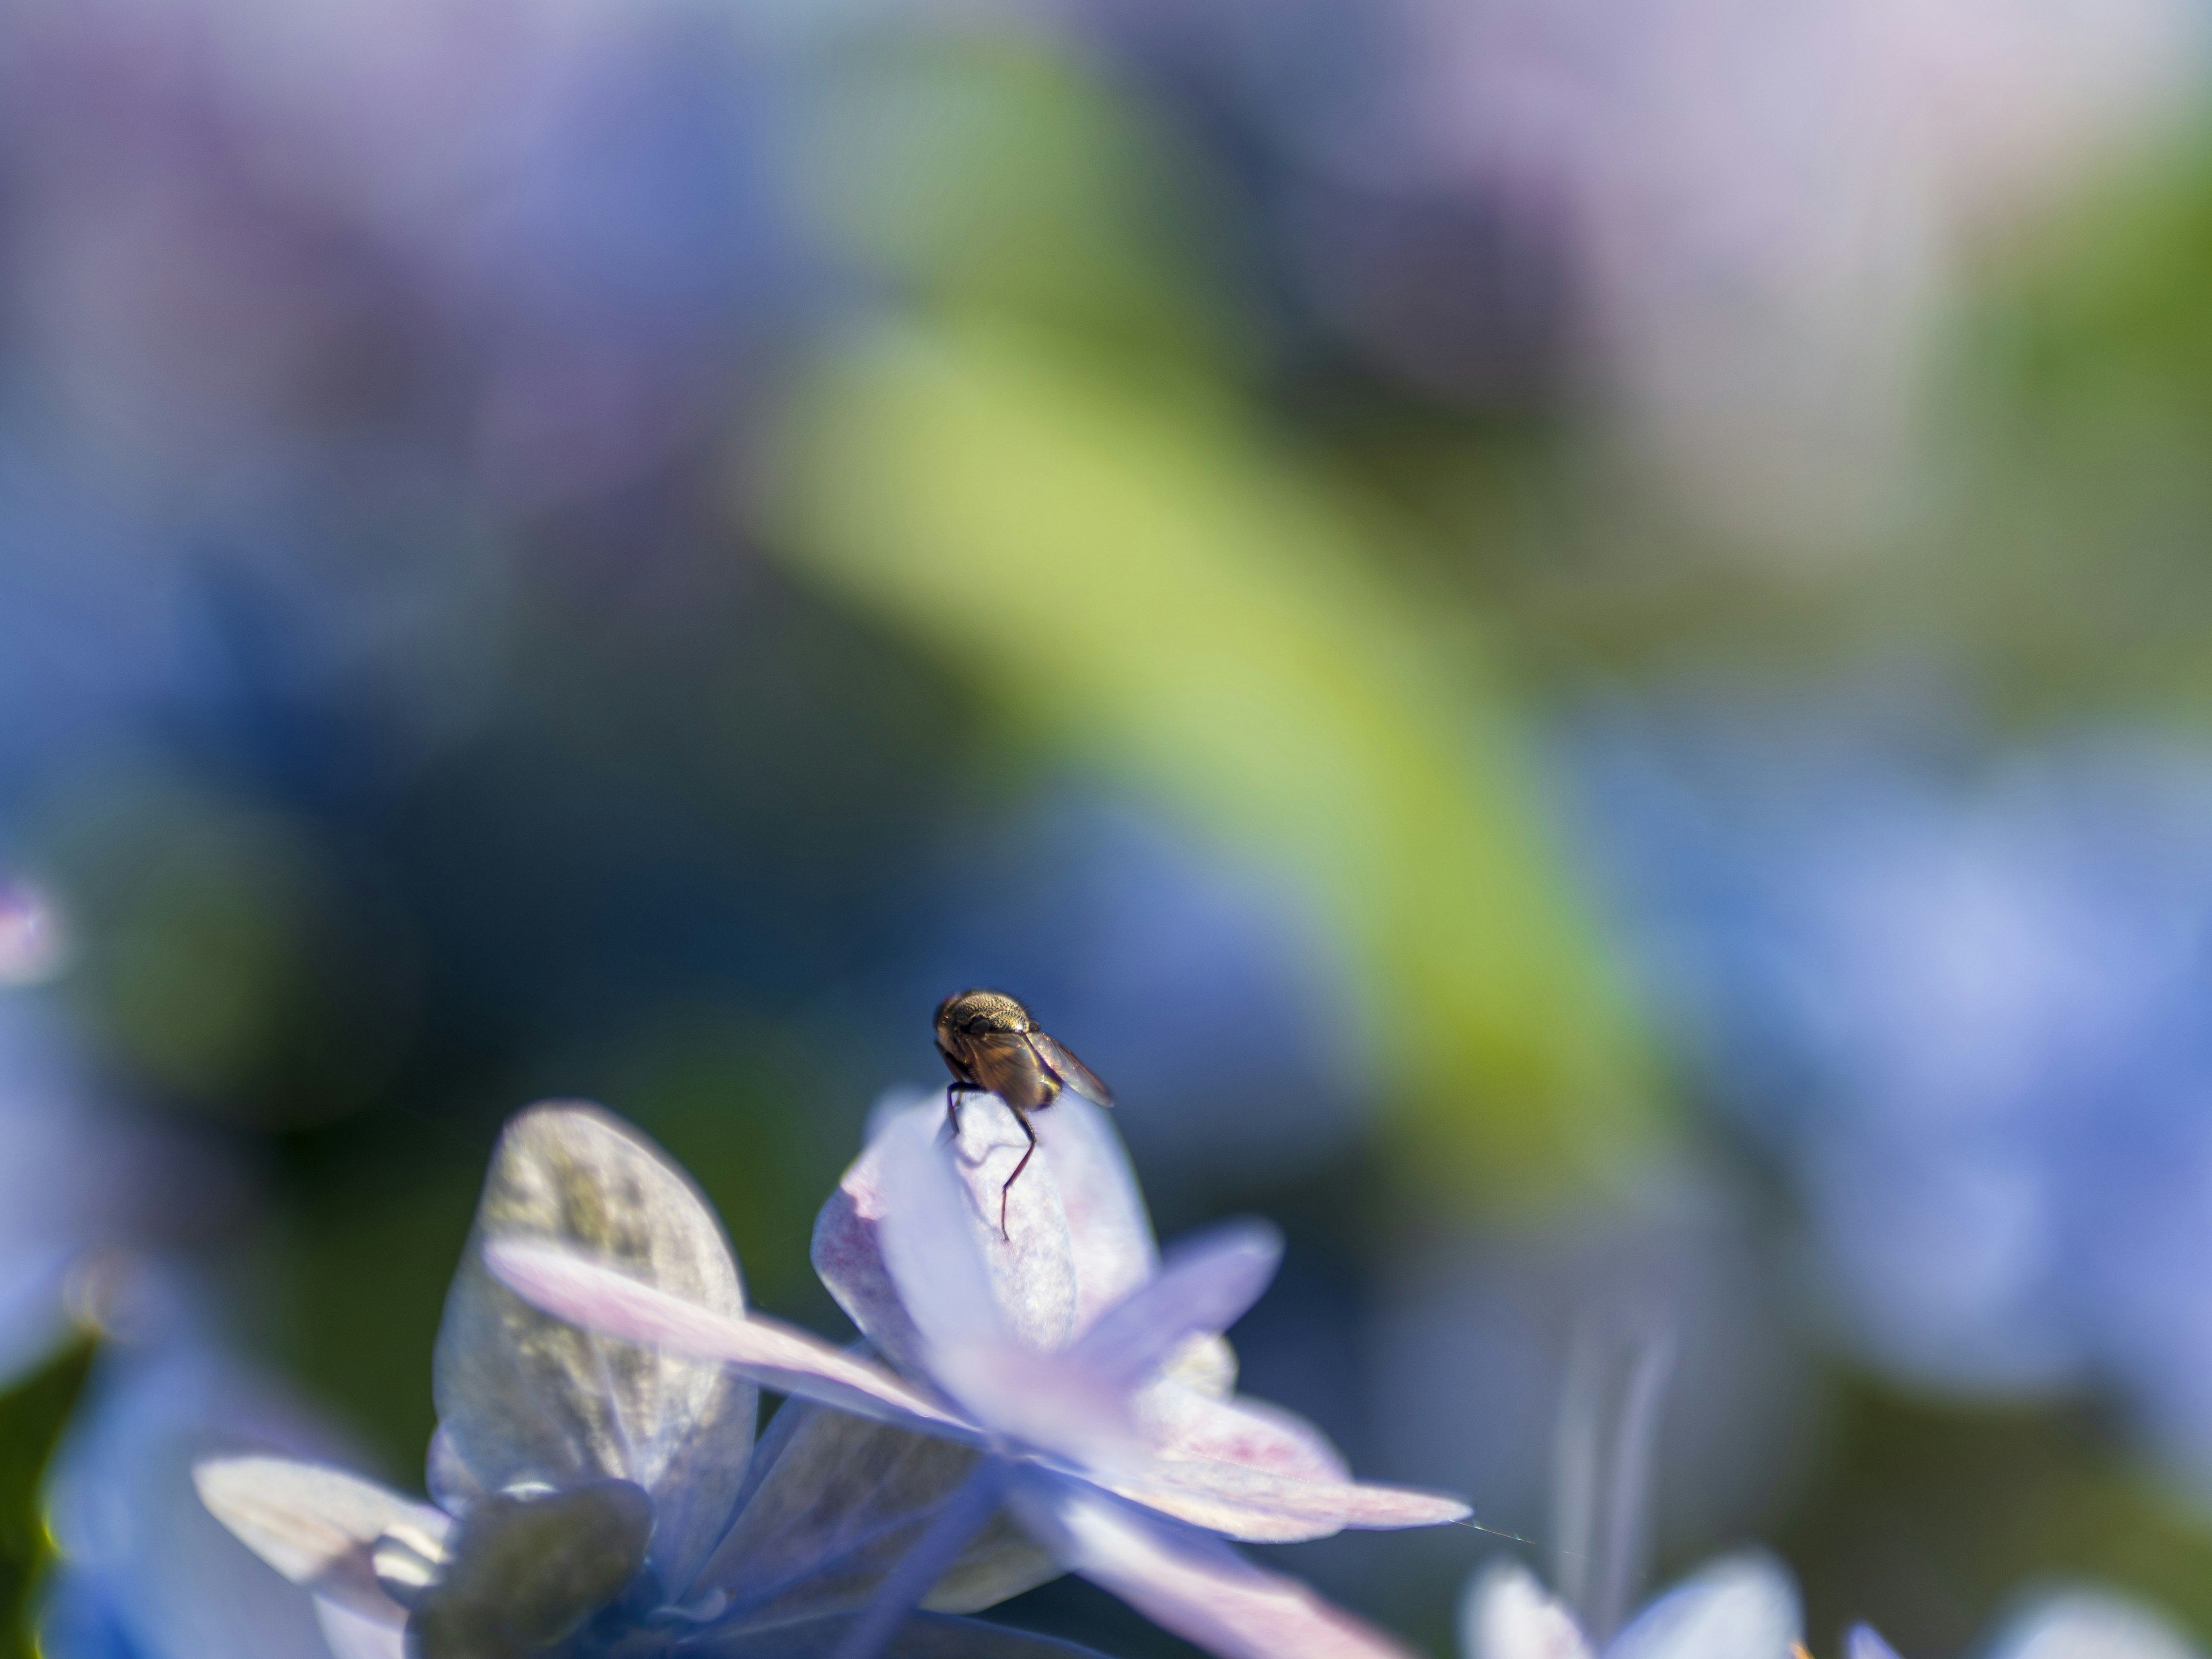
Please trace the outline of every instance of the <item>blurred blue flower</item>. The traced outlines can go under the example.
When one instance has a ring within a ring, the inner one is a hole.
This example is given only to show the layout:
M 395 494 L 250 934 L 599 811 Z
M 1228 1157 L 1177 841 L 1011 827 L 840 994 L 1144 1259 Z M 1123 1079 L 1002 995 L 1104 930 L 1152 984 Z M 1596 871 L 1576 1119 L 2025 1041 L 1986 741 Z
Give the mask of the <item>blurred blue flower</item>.
M 193 1472 L 206 1506 L 277 1571 L 308 1589 L 339 1659 L 490 1659 L 528 1654 L 647 1656 L 679 1650 L 759 1659 L 817 1659 L 848 1651 L 860 1608 L 969 1484 L 973 1456 L 926 1439 L 815 1455 L 795 1414 L 754 1447 L 757 1389 L 722 1367 L 601 1337 L 538 1311 L 492 1278 L 484 1265 L 488 1241 L 526 1237 L 579 1247 L 702 1311 L 742 1321 L 745 1304 L 736 1265 L 710 1209 L 658 1151 L 595 1109 L 553 1104 L 521 1115 L 502 1136 L 440 1334 L 433 1383 L 441 1418 L 429 1456 L 428 1505 L 330 1464 L 258 1454 L 207 1458 Z M 921 1656 L 956 1651 L 988 1659 L 1060 1659 L 1082 1651 L 1051 1639 L 927 1613 L 857 1650 Z M 1018 1540 L 987 1534 L 954 1566 L 988 1585 L 1000 1556 L 1027 1553 Z M 965 1590 L 956 1576 L 935 1605 L 980 1606 L 1006 1592 Z
M 1620 720 L 1579 744 L 1589 840 L 1608 877 L 1653 1005 L 1706 1084 L 1794 1183 L 1845 1328 L 1878 1363 L 1913 1381 L 1966 1389 L 2049 1389 L 2095 1380 L 2117 1389 L 2164 1443 L 2212 1478 L 2212 755 L 2178 744 L 2114 733 L 1989 760 L 1952 758 L 1814 722 L 1719 732 Z

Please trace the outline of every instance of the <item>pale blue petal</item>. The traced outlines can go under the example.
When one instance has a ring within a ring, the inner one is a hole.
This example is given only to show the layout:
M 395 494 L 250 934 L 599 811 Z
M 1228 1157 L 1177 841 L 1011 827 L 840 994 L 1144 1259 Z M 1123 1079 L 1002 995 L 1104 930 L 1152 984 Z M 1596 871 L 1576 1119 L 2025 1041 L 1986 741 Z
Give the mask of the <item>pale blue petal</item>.
M 1458 1620 L 1462 1659 L 1593 1659 L 1588 1642 L 1565 1604 L 1551 1595 L 1528 1569 L 1516 1560 L 1495 1560 L 1470 1578 L 1461 1599 Z
M 1787 1659 L 1802 1631 L 1802 1617 L 1796 1589 L 1786 1570 L 1763 1554 L 1747 1553 L 1716 1561 L 1649 1606 L 1607 1648 L 1605 1659 Z
M 1073 1092 L 1066 1092 L 1033 1121 L 1042 1146 L 1040 1159 L 1049 1159 L 1069 1230 L 1077 1279 L 1076 1330 L 1085 1329 L 1103 1312 L 1152 1278 L 1158 1255 L 1146 1207 L 1132 1165 L 1107 1111 Z
M 1846 1659 L 1899 1659 L 1899 1656 L 1881 1637 L 1868 1625 L 1859 1625 L 1852 1628 L 1847 1639 Z
M 927 1392 L 861 1357 L 838 1349 L 802 1330 L 762 1316 L 722 1314 L 645 1284 L 564 1246 L 494 1240 L 483 1246 L 483 1259 L 489 1273 L 532 1304 L 587 1330 L 606 1333 L 653 1351 L 730 1366 L 764 1386 L 890 1422 L 970 1442 L 983 1437 L 981 1430 Z
M 1158 1275 L 1105 1310 L 1075 1346 L 1076 1356 L 1125 1389 L 1132 1389 L 1160 1372 L 1172 1354 L 1193 1336 L 1222 1334 L 1248 1310 L 1271 1282 L 1281 1259 L 1284 1241 L 1279 1230 L 1264 1222 L 1248 1220 L 1217 1227 L 1170 1250 Z

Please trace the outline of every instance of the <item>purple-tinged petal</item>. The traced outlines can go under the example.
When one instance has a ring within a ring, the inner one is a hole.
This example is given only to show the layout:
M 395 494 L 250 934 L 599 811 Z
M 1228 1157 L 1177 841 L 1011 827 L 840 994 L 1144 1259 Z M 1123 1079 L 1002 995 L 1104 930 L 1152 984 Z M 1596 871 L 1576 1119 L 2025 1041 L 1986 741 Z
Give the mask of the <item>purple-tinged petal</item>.
M 638 1132 L 594 1107 L 553 1103 L 520 1114 L 507 1127 L 492 1160 L 472 1237 L 449 1296 L 435 1352 L 434 1382 L 447 1468 L 442 1486 L 457 1490 L 456 1468 L 487 1492 L 520 1484 L 568 1485 L 609 1477 L 643 1487 L 655 1502 L 654 1558 L 665 1583 L 679 1594 L 726 1524 L 749 1455 L 757 1402 L 754 1389 L 719 1365 L 672 1352 L 647 1351 L 547 1316 L 487 1275 L 479 1256 L 488 1240 L 530 1239 L 574 1245 L 705 1311 L 740 1319 L 745 1309 L 738 1269 L 715 1216 L 685 1175 Z
M 1245 1397 L 1216 1398 L 1176 1380 L 1166 1379 L 1144 1392 L 1137 1403 L 1141 1431 L 1157 1455 L 1165 1460 L 1191 1459 L 1237 1464 L 1295 1479 L 1328 1482 L 1350 1480 L 1350 1469 L 1334 1447 L 1316 1426 L 1285 1409 Z
M 1103 1659 L 1094 1650 L 1068 1642 L 971 1619 L 921 1613 L 912 1616 L 881 1650 L 881 1659 Z M 781 1624 L 768 1629 L 744 1631 L 690 1644 L 684 1650 L 702 1659 L 833 1659 L 854 1621 L 850 1614 Z
M 442 1512 L 417 1504 L 374 1482 L 328 1466 L 267 1455 L 207 1459 L 193 1467 L 193 1482 L 205 1506 L 259 1557 L 288 1579 L 362 1615 L 392 1624 L 404 1623 L 405 1614 L 379 1585 L 372 1559 L 374 1546 L 389 1532 L 409 1536 L 433 1556 L 442 1546 L 451 1523 Z
M 2198 1649 L 2161 1615 L 2136 1601 L 2100 1590 L 2079 1589 L 2059 1592 L 2034 1603 L 2011 1620 L 1987 1650 L 1989 1659 L 2197 1659 Z
M 1862 1624 L 1853 1627 L 1848 1635 L 1845 1659 L 1899 1659 L 1894 1650 L 1871 1626 Z
M 1164 1522 L 1062 1479 L 1033 1476 L 1022 1483 L 1012 1500 L 1025 1524 L 1065 1565 L 1131 1604 L 1154 1622 L 1223 1659 L 1407 1659 L 1407 1651 L 1387 1636 L 1328 1603 L 1298 1582 L 1261 1571 L 1212 1537 Z
M 885 1573 L 902 1559 L 939 1508 L 973 1475 L 981 1453 L 965 1446 L 793 1399 L 777 1413 L 756 1454 L 756 1474 L 735 1523 L 699 1577 L 700 1589 L 723 1592 L 728 1615 L 740 1623 L 763 1623 L 847 1612 L 864 1605 Z M 925 1600 L 925 1606 L 943 1613 L 975 1611 L 1056 1577 L 1060 1570 L 1002 1515 L 988 1524 Z
M 1470 1579 L 1461 1600 L 1458 1621 L 1462 1659 L 1592 1659 L 1590 1646 L 1565 1605 L 1547 1591 L 1533 1573 L 1517 1561 L 1505 1559 L 1492 1563 Z
M 368 1617 L 339 1602 L 319 1596 L 315 1602 L 315 1613 L 334 1659 L 408 1659 L 404 1626 Z
M 885 1207 L 880 1177 L 884 1138 L 908 1116 L 925 1110 L 933 1118 L 941 1107 L 933 1096 L 927 1105 L 897 1104 L 889 1096 L 871 1112 L 869 1139 L 817 1216 L 811 1246 L 811 1260 L 821 1281 L 871 1344 L 893 1366 L 910 1375 L 921 1374 L 922 1341 L 884 1259 L 879 1225 Z
M 1447 1523 L 1467 1516 L 1470 1508 L 1455 1498 L 1419 1490 L 1348 1481 L 1295 1480 L 1239 1464 L 1159 1459 L 1127 1472 L 1097 1477 L 1099 1485 L 1189 1523 L 1245 1541 L 1290 1542 L 1329 1536 L 1346 1528 L 1386 1529 Z
M 1801 1638 L 1802 1619 L 1795 1586 L 1786 1571 L 1765 1555 L 1744 1554 L 1717 1560 L 1646 1607 L 1608 1646 L 1605 1659 L 1787 1659 Z
M 804 1332 L 759 1315 L 736 1317 L 683 1300 L 560 1246 L 493 1241 L 484 1245 L 483 1260 L 492 1274 L 529 1302 L 568 1322 L 650 1348 L 734 1367 L 763 1385 L 878 1419 L 970 1442 L 982 1437 L 975 1426 L 883 1368 L 848 1354 Z
M 1226 1224 L 1179 1243 L 1167 1253 L 1158 1274 L 1103 1311 L 1074 1346 L 1075 1356 L 1127 1390 L 1156 1376 L 1191 1337 L 1223 1333 L 1248 1310 L 1271 1282 L 1281 1259 L 1284 1241 L 1279 1230 L 1263 1222 L 1247 1220 Z
M 1059 1188 L 1071 1239 L 1077 1285 L 1074 1329 L 1085 1330 L 1103 1312 L 1148 1281 L 1157 1270 L 1158 1251 L 1141 1193 L 1124 1147 L 1105 1110 L 1077 1095 L 1064 1092 L 1053 1107 L 1036 1118 L 1035 1127 Z

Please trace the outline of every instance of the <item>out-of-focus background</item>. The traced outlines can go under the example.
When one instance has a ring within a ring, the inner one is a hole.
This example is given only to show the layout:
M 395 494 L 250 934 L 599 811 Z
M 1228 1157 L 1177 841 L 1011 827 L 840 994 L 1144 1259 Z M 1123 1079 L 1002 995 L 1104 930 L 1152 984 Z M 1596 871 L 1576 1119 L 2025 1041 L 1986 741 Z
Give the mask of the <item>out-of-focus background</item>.
M 1459 1488 L 1497 1529 L 1555 1540 L 1555 1433 L 1576 1349 L 1660 1332 L 1675 1356 L 1656 1466 L 1656 1571 L 1764 1538 L 1802 1574 L 1816 1644 L 1865 1615 L 1908 1654 L 1953 1655 L 2020 1583 L 2089 1573 L 2158 1598 L 2212 1640 L 2212 24 L 2196 0 L 17 0 L 0 17 L 0 1364 L 33 1417 L 68 1386 L 72 1314 L 107 1333 L 57 1469 L 49 1651 L 191 1659 L 317 1648 L 276 1613 L 247 1640 L 176 1612 L 190 1577 L 265 1575 L 177 1495 L 191 1448 L 222 1433 L 331 1446 L 411 1485 L 431 1426 L 428 1350 L 489 1146 L 504 1115 L 547 1095 L 597 1097 L 661 1139 L 720 1205 L 758 1303 L 833 1334 L 845 1328 L 806 1265 L 808 1228 L 881 1089 L 935 1078 L 929 1012 L 963 985 L 1008 988 L 1106 1078 L 1164 1233 L 1249 1208 L 1286 1224 L 1286 1270 L 1237 1335 L 1248 1389 L 1313 1415 L 1367 1474 Z M 1499 1539 L 1458 1528 L 1279 1552 L 1334 1595 L 1442 1651 L 1457 1584 Z M 1067 1583 L 1006 1610 L 1132 1656 L 1187 1651 Z

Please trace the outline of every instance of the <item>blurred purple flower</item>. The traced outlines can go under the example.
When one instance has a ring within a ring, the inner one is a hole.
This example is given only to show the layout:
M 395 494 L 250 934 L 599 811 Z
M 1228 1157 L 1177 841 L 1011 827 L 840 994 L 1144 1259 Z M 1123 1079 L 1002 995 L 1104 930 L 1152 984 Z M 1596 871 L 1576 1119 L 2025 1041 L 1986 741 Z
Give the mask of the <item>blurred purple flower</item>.
M 88 1082 L 53 1009 L 29 992 L 0 990 L 0 1379 L 47 1353 L 75 1316 L 100 1322 L 125 1312 L 105 1305 L 107 1282 L 132 1279 L 138 1251 L 208 1221 L 238 1199 L 234 1174 L 203 1148 L 107 1109 Z
M 1769 556 L 1846 551 L 1894 525 L 1915 499 L 1923 411 L 1958 272 L 1978 240 L 2063 198 L 2088 175 L 2177 124 L 2203 76 L 2201 12 L 2187 0 L 1831 0 L 1778 10 L 1737 0 L 1089 0 L 1079 9 L 1161 84 L 1200 106 L 1197 123 L 1249 187 L 1276 290 L 1298 289 L 1322 333 L 1416 388 L 1478 404 L 1534 394 L 1592 409 L 1611 447 L 1686 507 L 1694 521 Z
M 1549 203 L 1572 251 L 1586 350 L 1631 447 L 1719 523 L 1756 545 L 1817 550 L 1879 531 L 1900 507 L 1933 337 L 1966 244 L 1980 229 L 2039 203 L 2177 104 L 2197 81 L 2195 11 L 2179 0 L 2079 0 L 2026 7 L 2000 0 L 1833 0 L 1777 13 L 1736 0 L 1410 0 L 1403 8 L 1404 92 L 1378 110 L 1370 163 Z
M 744 1321 L 739 1275 L 714 1215 L 682 1175 L 631 1130 L 592 1108 L 550 1104 L 521 1115 L 502 1137 L 439 1336 L 434 1383 L 441 1419 L 429 1459 L 429 1505 L 329 1465 L 257 1455 L 209 1459 L 194 1471 L 206 1505 L 274 1568 L 310 1590 L 338 1659 L 483 1659 L 496 1655 L 708 1652 L 737 1659 L 820 1659 L 849 1640 L 852 1609 L 862 1605 L 967 1478 L 966 1459 L 808 1460 L 784 1427 L 755 1452 L 756 1389 L 720 1365 L 642 1349 L 563 1323 L 521 1301 L 485 1271 L 485 1244 L 494 1237 L 558 1240 L 618 1261 L 702 1316 Z M 932 1614 L 913 1622 L 883 1651 L 921 1656 L 956 1650 L 992 1659 L 1054 1659 L 1083 1650 L 1038 1637 Z
M 981 1449 L 988 1455 L 871 1608 L 872 1629 L 887 1633 L 1002 1502 L 1049 1560 L 1094 1579 L 1169 1628 L 1229 1659 L 1399 1652 L 1395 1645 L 1286 1579 L 1257 1571 L 1209 1534 L 1274 1541 L 1323 1537 L 1346 1527 L 1418 1526 L 1464 1516 L 1464 1504 L 1431 1494 L 1350 1482 L 1334 1449 L 1311 1426 L 1274 1409 L 1230 1397 L 1234 1364 L 1218 1335 L 1265 1288 L 1281 1249 L 1273 1231 L 1250 1224 L 1222 1228 L 1158 1259 L 1133 1178 L 1109 1125 L 1095 1108 L 1066 1095 L 1037 1122 L 1041 1153 L 1011 1190 L 1006 1233 L 998 1226 L 1001 1191 L 1026 1143 L 1009 1111 L 988 1096 L 964 1103 L 952 1144 L 939 1141 L 939 1099 L 883 1109 L 875 1133 L 817 1224 L 814 1259 L 825 1283 L 901 1376 L 773 1322 L 701 1309 L 568 1250 L 499 1242 L 489 1248 L 494 1271 L 538 1303 L 588 1326 L 731 1364 L 761 1382 L 891 1425 Z
M 1589 822 L 1656 1009 L 1722 1097 L 1796 1182 L 1845 1326 L 1881 1364 L 1918 1382 L 1969 1389 L 2044 1389 L 2095 1378 L 2116 1388 L 2166 1445 L 2212 1480 L 2212 1288 L 2197 1269 L 2212 1246 L 2212 1030 L 2203 1016 L 2212 974 L 2212 758 L 2182 746 L 2123 739 L 2080 743 L 1960 772 L 1811 724 L 1715 739 L 1621 728 L 1579 750 L 1592 787 Z
M 1984 1659 L 2199 1659 L 2198 1649 L 2158 1613 L 2130 1600 L 2099 1589 L 2072 1589 L 2042 1595 L 2007 1622 L 1990 1642 L 1978 1650 Z M 1850 1633 L 1845 1659 L 1899 1659 L 1893 1650 L 1868 1626 L 1859 1626 Z
M 1460 1624 L 1462 1659 L 1789 1659 L 1800 1638 L 1801 1617 L 1796 1589 L 1786 1570 L 1763 1555 L 1746 1554 L 1717 1560 L 1645 1607 L 1618 1635 L 1595 1644 L 1564 1602 L 1550 1594 L 1525 1566 L 1511 1560 L 1492 1565 L 1472 1578 L 1462 1600 Z
M 210 1339 L 195 1288 L 167 1270 L 143 1264 L 115 1268 L 103 1291 L 104 1348 L 48 1481 L 47 1506 L 57 1554 L 39 1613 L 39 1651 L 64 1659 L 329 1659 L 308 1595 L 275 1579 L 204 1508 L 193 1490 L 193 1462 L 220 1448 L 245 1443 L 327 1456 L 339 1450 L 339 1438 L 281 1386 L 228 1355 Z

